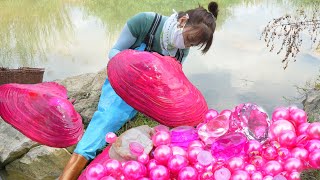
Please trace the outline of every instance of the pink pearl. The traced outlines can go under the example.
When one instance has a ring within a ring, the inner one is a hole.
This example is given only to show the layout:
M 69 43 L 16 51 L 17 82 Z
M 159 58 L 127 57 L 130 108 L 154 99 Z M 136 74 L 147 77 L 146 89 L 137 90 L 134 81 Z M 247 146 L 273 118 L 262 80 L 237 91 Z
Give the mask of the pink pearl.
M 109 159 L 102 164 L 104 166 L 105 174 L 107 175 L 116 176 L 120 174 L 122 170 L 122 166 L 121 162 L 117 161 L 119 160 L 113 159 Z
M 289 175 L 287 180 L 300 180 L 300 173 L 298 172 L 291 172 Z
M 301 124 L 300 124 L 297 129 L 297 134 L 299 135 L 308 133 L 307 132 L 307 130 L 310 124 L 311 123 L 306 122 Z
M 310 138 L 313 139 L 320 139 L 320 122 L 315 122 L 311 123 L 307 129 L 307 133 Z
M 116 142 L 117 138 L 117 135 L 115 133 L 111 132 L 110 132 L 108 133 L 107 133 L 105 138 L 106 142 L 111 144 L 115 142 Z
M 137 179 L 145 176 L 147 171 L 146 170 L 145 166 L 140 163 L 136 161 L 127 161 L 123 167 L 123 173 L 126 178 L 131 179 Z
M 169 132 L 161 131 L 157 132 L 152 136 L 152 139 L 154 146 L 166 145 L 171 143 L 171 137 Z
M 234 172 L 231 177 L 231 180 L 249 180 L 250 178 L 249 174 L 245 171 L 241 170 L 238 170 L 234 171 Z
M 198 163 L 199 163 L 204 166 L 208 166 L 209 165 L 213 162 L 214 162 L 214 159 L 211 153 L 211 152 L 204 150 L 202 151 L 200 151 L 197 156 L 197 159 Z
M 306 149 L 310 152 L 311 152 L 317 149 L 320 149 L 320 140 L 311 140 L 307 141 L 307 142 L 305 146 L 305 150 Z
M 190 163 L 196 163 L 197 161 L 197 155 L 202 151 L 204 150 L 200 147 L 192 147 L 190 148 L 189 148 L 187 153 L 188 155 L 188 159 Z
M 244 167 L 244 160 L 242 158 L 238 157 L 234 157 L 230 159 L 229 159 L 227 163 L 228 168 L 232 171 L 234 170 L 241 169 Z
M 200 173 L 200 172 L 204 172 L 205 171 L 205 167 L 199 163 L 198 162 L 194 164 L 193 163 L 193 167 L 197 170 L 196 171 Z
M 302 146 L 303 148 L 306 144 L 308 140 L 308 135 L 304 134 L 300 134 L 302 135 L 297 136 L 296 141 L 296 145 L 298 146 Z
M 129 149 L 132 155 L 139 156 L 142 154 L 143 154 L 144 150 L 144 148 L 140 143 L 136 142 L 130 142 L 129 145 Z
M 320 168 L 320 149 L 316 149 L 318 150 L 315 150 L 309 154 L 309 162 L 311 166 L 312 167 L 318 169 Z
M 283 107 L 278 107 L 280 108 L 276 108 L 273 113 L 272 116 L 272 121 L 283 120 L 288 120 L 289 118 L 289 110 L 287 108 Z
M 304 161 L 308 159 L 309 152 L 304 148 L 300 147 L 295 147 L 297 148 L 293 148 L 291 151 L 291 153 L 292 157 L 303 160 Z
M 173 146 L 171 147 L 173 155 L 180 155 L 186 157 L 187 157 L 187 152 L 182 148 L 178 146 Z
M 250 175 L 254 173 L 256 171 L 256 167 L 254 165 L 250 164 L 249 164 L 245 166 L 244 170 L 247 172 L 249 173 L 247 174 L 251 174 Z
M 280 120 L 273 122 L 270 127 L 270 132 L 275 138 L 279 137 L 282 132 L 287 130 L 295 132 L 295 129 L 292 123 L 286 120 Z
M 104 177 L 99 180 L 116 180 L 114 177 L 110 176 L 104 176 Z
M 279 174 L 281 172 L 282 172 L 283 169 L 281 164 L 277 161 L 272 160 L 272 161 L 267 162 L 264 166 L 264 168 L 263 168 L 265 173 L 269 175 L 273 175 L 272 176 Z
M 274 147 L 270 146 L 268 147 L 264 150 L 263 149 L 263 154 L 262 154 L 264 158 L 269 160 L 274 159 L 277 157 L 277 151 Z
M 158 165 L 158 163 L 155 159 L 151 159 L 147 164 L 147 166 L 146 166 L 148 171 L 149 171 L 153 168 Z
M 142 154 L 139 156 L 138 155 L 137 161 L 143 164 L 147 164 L 149 162 L 150 158 L 148 154 L 144 153 Z
M 161 145 L 157 147 L 154 151 L 154 159 L 158 160 L 156 161 L 162 164 L 166 164 L 168 160 L 172 155 L 172 151 L 170 147 L 166 145 Z
M 284 130 L 286 131 L 282 131 L 278 137 L 279 143 L 283 146 L 290 147 L 296 144 L 296 135 L 294 131 L 288 130 Z
M 258 169 L 264 166 L 264 165 L 266 161 L 263 157 L 259 156 L 254 156 L 251 161 L 251 165 L 252 164 Z
M 198 173 L 193 167 L 189 166 L 182 168 L 179 173 L 178 178 L 180 180 L 197 180 L 198 174 Z
M 219 115 L 218 111 L 217 111 L 213 109 L 209 109 L 205 116 L 205 122 L 206 122 L 213 119 L 217 116 Z
M 205 146 L 203 142 L 199 140 L 195 140 L 193 141 L 188 145 L 188 149 L 194 147 L 199 147 L 204 148 Z
M 89 179 L 93 180 L 97 180 L 103 177 L 105 174 L 104 168 L 102 164 L 94 163 L 95 164 L 91 164 L 87 167 L 86 174 L 86 178 Z
M 291 155 L 290 151 L 286 148 L 281 147 L 281 148 L 278 149 L 278 156 L 281 160 L 285 160 L 289 158 Z
M 245 144 L 244 149 L 244 151 L 248 153 L 249 154 L 253 152 L 260 152 L 261 148 L 261 143 L 259 141 L 255 140 L 250 140 Z
M 223 180 L 230 179 L 231 175 L 231 173 L 229 169 L 223 167 L 219 169 L 214 172 L 214 176 L 216 180 Z
M 214 178 L 213 179 L 214 175 L 211 171 L 207 171 L 200 174 L 202 175 L 199 175 L 198 180 L 213 180 Z
M 167 180 L 169 179 L 169 175 L 170 175 L 168 170 L 165 166 L 159 165 L 156 166 L 150 170 L 149 174 L 149 178 L 152 180 Z
M 307 115 L 305 111 L 301 109 L 294 109 L 296 110 L 292 110 L 290 113 L 290 118 L 292 122 L 297 125 L 307 122 L 308 117 L 307 116 Z
M 186 157 L 179 155 L 174 155 L 170 157 L 168 161 L 167 167 L 169 168 L 170 172 L 174 173 L 178 173 L 180 170 L 188 165 L 188 159 L 187 161 Z
M 299 172 L 303 170 L 303 164 L 301 160 L 296 158 L 290 158 L 286 160 L 284 164 L 284 169 L 289 172 L 295 171 L 299 171 Z
M 251 180 L 262 180 L 263 178 L 263 176 L 261 172 L 256 172 L 251 175 Z
M 280 174 L 279 174 L 275 176 L 274 176 L 273 180 L 287 180 L 286 177 Z

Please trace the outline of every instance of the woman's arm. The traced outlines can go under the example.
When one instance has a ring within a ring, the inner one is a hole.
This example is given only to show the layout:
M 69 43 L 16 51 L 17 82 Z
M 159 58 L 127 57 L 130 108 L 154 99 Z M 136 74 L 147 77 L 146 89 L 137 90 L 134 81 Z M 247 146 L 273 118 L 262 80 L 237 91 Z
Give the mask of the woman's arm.
M 123 50 L 128 49 L 134 44 L 137 38 L 133 36 L 127 25 L 127 23 L 122 30 L 118 39 L 116 43 L 110 51 L 109 54 L 109 59 L 110 59 L 116 55 L 118 53 Z

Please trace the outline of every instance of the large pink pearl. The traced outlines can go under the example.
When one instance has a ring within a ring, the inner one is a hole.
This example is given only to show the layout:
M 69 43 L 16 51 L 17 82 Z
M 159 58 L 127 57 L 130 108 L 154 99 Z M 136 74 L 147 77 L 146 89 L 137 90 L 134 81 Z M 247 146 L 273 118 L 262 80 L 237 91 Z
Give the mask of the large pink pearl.
M 302 135 L 297 136 L 296 141 L 296 146 L 300 146 L 304 147 L 308 141 L 308 135 L 304 134 L 300 134 Z
M 103 165 L 98 163 L 93 163 L 95 164 L 91 164 L 87 167 L 86 174 L 86 178 L 89 179 L 93 180 L 97 180 L 101 178 L 105 175 L 105 171 Z
M 158 160 L 156 161 L 162 164 L 166 164 L 168 160 L 172 155 L 172 150 L 169 146 L 165 145 L 161 145 L 157 147 L 154 151 L 154 159 Z
M 169 178 L 169 172 L 167 168 L 164 166 L 162 165 L 158 165 L 156 166 L 150 170 L 149 174 L 149 178 L 152 180 L 168 180 Z
M 242 158 L 238 157 L 234 157 L 230 159 L 229 159 L 227 163 L 227 165 L 229 169 L 229 170 L 233 171 L 238 169 L 242 169 L 244 166 L 244 160 Z
M 180 155 L 186 157 L 187 157 L 187 152 L 182 148 L 178 146 L 173 146 L 171 147 L 173 155 Z
M 205 171 L 205 167 L 199 163 L 198 162 L 194 164 L 193 165 L 193 166 L 196 170 L 198 173 L 203 172 Z
M 296 145 L 296 136 L 295 132 L 290 130 L 285 130 L 287 131 L 282 131 L 278 137 L 278 140 L 282 147 L 283 146 L 290 147 Z
M 266 174 L 271 175 L 273 176 L 278 174 L 278 173 L 282 172 L 283 169 L 281 164 L 277 161 L 271 160 L 273 161 L 270 161 L 265 164 L 263 169 Z
M 309 138 L 314 139 L 320 139 L 320 122 L 314 122 L 312 123 L 311 123 L 307 129 L 307 133 L 309 137 Z
M 139 155 L 137 159 L 137 161 L 143 164 L 147 164 L 149 162 L 150 158 L 148 154 L 144 153 L 140 155 Z
M 285 160 L 289 158 L 291 155 L 290 151 L 286 148 L 281 147 L 281 148 L 278 149 L 278 156 L 281 160 Z
M 231 175 L 231 173 L 229 169 L 223 167 L 219 169 L 214 172 L 214 176 L 215 180 L 225 180 L 230 179 Z
M 287 180 L 300 180 L 300 173 L 295 171 L 296 172 L 292 172 L 288 175 Z
M 154 146 L 166 145 L 171 143 L 171 137 L 169 132 L 163 131 L 158 131 L 160 132 L 156 132 L 152 137 L 152 139 Z
M 209 109 L 205 116 L 205 122 L 209 121 L 213 119 L 217 116 L 219 115 L 218 111 L 217 111 L 213 109 Z
M 209 165 L 215 161 L 211 153 L 211 152 L 204 150 L 202 151 L 200 151 L 197 156 L 198 163 L 199 163 L 204 166 L 208 166 Z
M 307 122 L 308 117 L 307 116 L 306 112 L 304 110 L 300 109 L 296 109 L 291 111 L 290 112 L 290 119 L 296 126 L 303 123 Z
M 173 156 L 169 158 L 168 163 L 167 165 L 170 171 L 170 172 L 174 173 L 178 173 L 180 170 L 188 165 L 188 161 L 186 157 L 179 155 L 173 155 Z
M 105 176 L 100 179 L 101 180 L 116 180 L 114 177 L 110 176 Z
M 116 142 L 117 138 L 117 135 L 115 133 L 111 132 L 110 132 L 108 133 L 107 133 L 105 138 L 106 142 L 111 144 L 112 143 Z
M 308 140 L 305 146 L 305 147 L 309 152 L 309 153 L 317 149 L 320 149 L 320 140 L 309 140 L 309 142 Z
M 254 172 L 251 176 L 251 180 L 263 180 L 263 176 L 261 172 Z
M 303 164 L 301 160 L 296 158 L 291 158 L 287 159 L 284 163 L 284 169 L 289 172 L 296 171 L 300 172 L 302 171 L 304 167 L 303 168 Z
M 309 157 L 308 157 L 310 165 L 311 165 L 311 167 L 318 169 L 320 168 L 320 149 L 316 149 L 318 150 L 315 150 L 309 154 Z
M 193 167 L 189 166 L 182 168 L 179 172 L 178 179 L 181 180 L 197 180 L 198 174 L 198 173 Z
M 279 137 L 282 132 L 288 130 L 288 131 L 292 131 L 295 132 L 295 129 L 291 122 L 290 122 L 286 120 L 280 120 L 273 122 L 270 127 L 270 132 L 274 138 L 275 138 Z
M 297 148 L 293 148 L 291 151 L 291 153 L 292 157 L 303 160 L 304 161 L 306 161 L 308 158 L 309 153 L 305 148 L 299 147 L 295 147 Z
M 107 175 L 116 176 L 120 174 L 122 170 L 122 166 L 121 162 L 117 161 L 119 160 L 113 159 L 109 159 L 102 164 L 104 166 L 105 174 Z
M 145 176 L 147 171 L 146 170 L 145 166 L 140 163 L 136 161 L 127 161 L 123 167 L 123 173 L 126 178 L 131 179 L 137 179 Z
M 170 131 L 169 127 L 168 127 L 164 125 L 159 124 L 161 125 L 158 125 L 153 128 L 155 132 L 163 131 L 168 132 Z
M 149 171 L 153 168 L 158 165 L 158 163 L 155 159 L 151 159 L 147 164 L 147 166 L 146 166 L 148 171 Z
M 264 177 L 263 180 L 273 180 L 273 176 L 269 175 L 268 175 Z
M 264 166 L 264 165 L 266 161 L 263 157 L 259 156 L 254 156 L 251 161 L 251 165 L 252 164 L 258 169 Z
M 247 174 L 251 174 L 250 175 L 254 173 L 256 171 L 256 167 L 255 166 L 251 164 L 247 164 L 244 168 L 245 171 L 249 173 Z
M 249 154 L 253 153 L 260 152 L 261 148 L 261 143 L 259 141 L 255 140 L 251 140 L 247 141 L 247 142 L 244 147 L 245 152 Z
M 250 178 L 249 174 L 245 171 L 241 170 L 237 170 L 232 173 L 231 180 L 249 180 Z
M 272 121 L 283 120 L 289 120 L 289 110 L 287 108 L 283 107 L 278 107 L 280 108 L 276 108 L 273 113 L 272 116 Z
M 306 122 L 301 124 L 300 124 L 297 129 L 297 135 L 306 134 L 307 132 L 308 126 L 309 128 L 310 123 Z
M 197 161 L 197 156 L 202 150 L 203 152 L 203 148 L 199 147 L 191 147 L 193 148 L 189 148 L 187 153 L 188 155 L 188 159 L 190 163 L 196 163 Z

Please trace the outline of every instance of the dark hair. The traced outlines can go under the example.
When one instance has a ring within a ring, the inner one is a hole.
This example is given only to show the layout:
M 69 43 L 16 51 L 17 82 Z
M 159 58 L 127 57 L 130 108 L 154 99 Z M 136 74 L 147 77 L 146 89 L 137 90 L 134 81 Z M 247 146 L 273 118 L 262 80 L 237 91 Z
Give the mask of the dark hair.
M 218 5 L 217 3 L 212 1 L 208 5 L 208 12 L 206 9 L 199 5 L 199 7 L 194 9 L 188 10 L 184 12 L 179 12 L 178 18 L 180 18 L 187 14 L 189 15 L 189 19 L 187 22 L 186 26 L 192 26 L 193 28 L 192 33 L 195 33 L 196 37 L 199 38 L 199 43 L 200 49 L 204 48 L 201 50 L 203 54 L 207 52 L 210 48 L 212 43 L 213 37 L 213 33 L 215 32 L 217 16 L 218 16 Z

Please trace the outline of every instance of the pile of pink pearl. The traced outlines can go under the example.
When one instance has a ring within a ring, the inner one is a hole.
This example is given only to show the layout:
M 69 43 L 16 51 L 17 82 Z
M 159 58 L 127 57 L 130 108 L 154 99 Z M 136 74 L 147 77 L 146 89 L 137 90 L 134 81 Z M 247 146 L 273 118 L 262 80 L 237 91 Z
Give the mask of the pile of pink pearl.
M 298 180 L 301 171 L 308 169 L 320 169 L 320 122 L 308 123 L 306 114 L 303 110 L 292 107 L 288 108 L 278 108 L 273 112 L 271 125 L 269 131 L 269 139 L 263 144 L 256 140 L 248 140 L 239 154 L 231 157 L 224 161 L 219 160 L 215 155 L 211 153 L 211 146 L 205 144 L 201 139 L 195 140 L 188 144 L 187 149 L 171 144 L 171 137 L 170 130 L 164 126 L 155 127 L 156 131 L 152 138 L 154 148 L 150 154 L 146 154 L 138 143 L 134 142 L 130 143 L 130 150 L 138 159 L 124 162 L 112 159 L 108 159 L 101 163 L 90 164 L 87 168 L 86 173 L 86 179 L 108 180 L 117 179 L 158 180 L 176 179 L 179 180 L 244 180 Z M 107 143 L 114 143 L 116 138 L 114 134 L 108 134 L 106 138 Z

